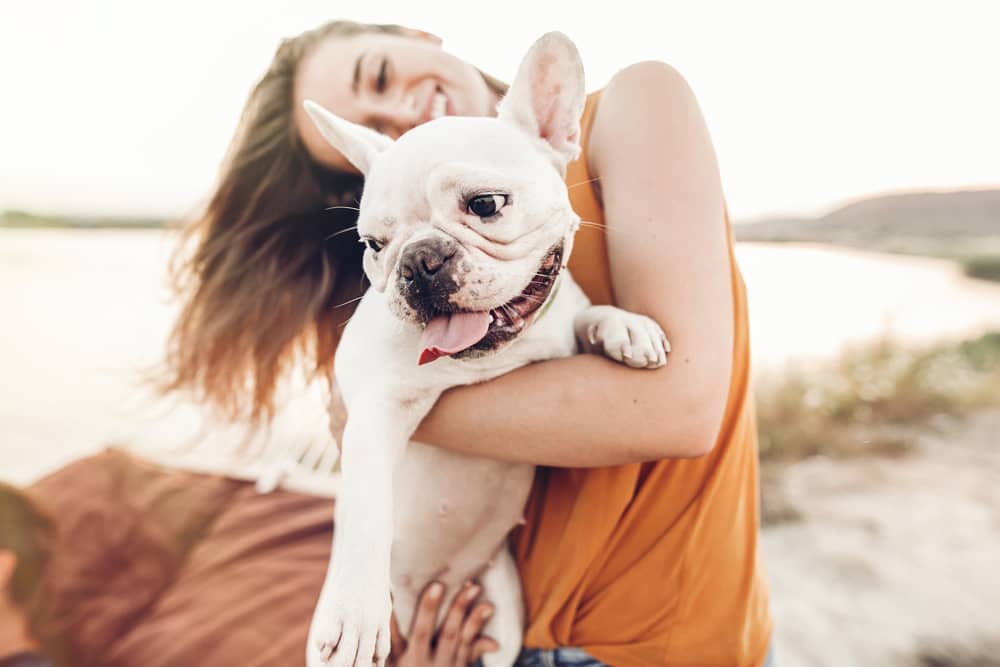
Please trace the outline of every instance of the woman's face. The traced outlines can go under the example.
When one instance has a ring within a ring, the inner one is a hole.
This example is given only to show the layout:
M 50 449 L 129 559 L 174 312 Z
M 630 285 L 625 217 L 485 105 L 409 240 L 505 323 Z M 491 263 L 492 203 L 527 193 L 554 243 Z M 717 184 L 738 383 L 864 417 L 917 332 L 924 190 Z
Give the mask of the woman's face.
M 401 35 L 368 32 L 345 37 L 332 36 L 322 42 L 299 64 L 295 85 L 295 121 L 306 148 L 316 161 L 331 168 L 357 171 L 323 139 L 303 110 L 302 100 L 311 99 L 343 118 L 379 131 L 395 139 L 414 126 L 443 115 L 482 116 L 494 114 L 498 98 L 473 66 L 443 51 L 438 40 L 430 36 Z

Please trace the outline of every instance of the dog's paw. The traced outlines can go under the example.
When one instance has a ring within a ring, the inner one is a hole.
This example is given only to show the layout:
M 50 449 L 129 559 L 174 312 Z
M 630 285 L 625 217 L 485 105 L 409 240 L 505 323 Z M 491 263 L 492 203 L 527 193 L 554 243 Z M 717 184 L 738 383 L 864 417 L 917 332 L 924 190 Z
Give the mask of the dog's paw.
M 588 343 L 592 352 L 602 352 L 608 357 L 634 368 L 654 369 L 665 365 L 667 356 L 670 350 L 670 344 L 660 326 L 651 318 L 608 306 L 596 306 L 590 308 L 579 316 L 577 322 L 578 336 Z
M 333 584 L 324 588 L 311 623 L 307 652 L 307 663 L 309 667 L 384 667 L 390 651 L 390 637 L 391 601 L 387 585 L 381 593 L 372 589 L 361 591 Z

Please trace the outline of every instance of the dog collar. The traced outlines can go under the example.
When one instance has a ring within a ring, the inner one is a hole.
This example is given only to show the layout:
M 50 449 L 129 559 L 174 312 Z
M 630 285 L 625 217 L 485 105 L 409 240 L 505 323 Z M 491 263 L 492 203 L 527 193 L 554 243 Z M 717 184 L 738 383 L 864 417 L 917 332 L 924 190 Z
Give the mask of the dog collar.
M 541 308 L 538 315 L 535 319 L 536 324 L 546 313 L 549 308 L 550 308 L 561 285 L 561 274 L 557 277 L 556 282 L 547 299 Z

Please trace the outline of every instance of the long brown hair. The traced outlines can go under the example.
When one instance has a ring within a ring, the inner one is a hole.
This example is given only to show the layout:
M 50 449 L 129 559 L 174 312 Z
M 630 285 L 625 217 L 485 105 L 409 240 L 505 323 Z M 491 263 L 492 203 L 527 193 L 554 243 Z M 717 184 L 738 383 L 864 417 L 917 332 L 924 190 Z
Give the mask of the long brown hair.
M 298 64 L 324 39 L 373 31 L 394 34 L 412 34 L 402 26 L 335 21 L 281 42 L 267 72 L 252 90 L 220 172 L 216 188 L 204 211 L 187 223 L 171 269 L 174 286 L 184 305 L 169 338 L 166 363 L 169 374 L 161 384 L 162 391 L 192 390 L 197 400 L 214 405 L 231 419 L 247 416 L 256 424 L 273 416 L 275 385 L 295 360 L 309 361 L 315 374 L 329 374 L 340 331 L 353 311 L 353 302 L 364 290 L 360 248 L 354 228 L 363 181 L 359 175 L 332 171 L 313 162 L 299 137 L 293 117 L 293 88 Z M 486 84 L 502 95 L 505 85 L 483 73 Z

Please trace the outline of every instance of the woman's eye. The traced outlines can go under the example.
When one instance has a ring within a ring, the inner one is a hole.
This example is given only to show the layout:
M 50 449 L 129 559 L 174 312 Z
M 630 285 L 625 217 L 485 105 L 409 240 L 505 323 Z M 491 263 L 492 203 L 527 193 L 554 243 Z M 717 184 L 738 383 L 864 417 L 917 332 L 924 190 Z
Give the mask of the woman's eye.
M 383 59 L 377 76 L 376 83 L 376 90 L 380 93 L 384 92 L 386 85 L 387 59 Z
M 374 253 L 378 253 L 383 247 L 383 243 L 371 238 L 363 238 L 362 241 L 368 249 Z
M 507 203 L 508 199 L 506 194 L 485 194 L 472 197 L 467 203 L 467 208 L 470 213 L 481 218 L 487 218 L 495 216 Z

